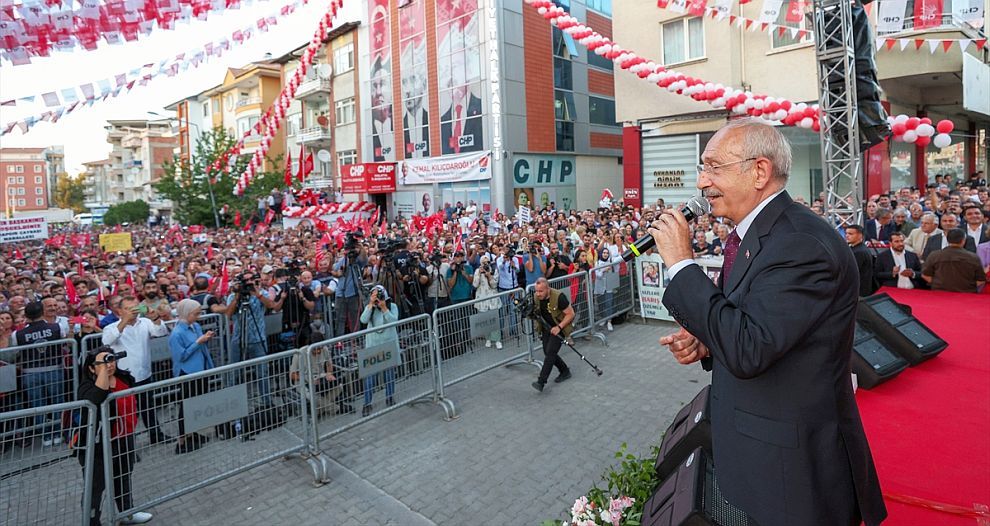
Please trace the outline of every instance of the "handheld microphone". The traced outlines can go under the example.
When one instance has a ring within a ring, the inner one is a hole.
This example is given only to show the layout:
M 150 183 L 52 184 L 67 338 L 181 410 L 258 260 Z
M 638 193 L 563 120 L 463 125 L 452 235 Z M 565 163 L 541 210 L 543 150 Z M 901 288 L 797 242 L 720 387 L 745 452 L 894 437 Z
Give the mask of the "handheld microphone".
M 711 208 L 709 201 L 703 197 L 699 196 L 693 196 L 680 211 L 688 222 L 693 221 L 699 217 L 710 212 Z M 655 241 L 652 235 L 648 233 L 628 246 L 622 255 L 623 261 L 629 261 L 639 256 L 655 246 Z

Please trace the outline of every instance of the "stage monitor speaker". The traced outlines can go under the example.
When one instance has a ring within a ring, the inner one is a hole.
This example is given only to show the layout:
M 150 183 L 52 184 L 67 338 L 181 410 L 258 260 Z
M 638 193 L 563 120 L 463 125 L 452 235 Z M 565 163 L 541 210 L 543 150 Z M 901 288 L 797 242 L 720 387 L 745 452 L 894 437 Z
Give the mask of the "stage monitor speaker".
M 674 473 L 660 485 L 645 504 L 641 524 L 645 526 L 755 526 L 756 524 L 747 514 L 726 501 L 718 488 L 712 456 L 702 448 L 698 448 L 682 458 Z
M 908 362 L 898 354 L 889 350 L 882 340 L 857 320 L 856 326 L 853 352 L 851 360 L 852 370 L 857 376 L 858 385 L 863 388 L 869 389 L 894 377 L 909 366 Z
M 857 320 L 863 323 L 886 344 L 888 348 L 905 358 L 912 366 L 935 356 L 947 347 L 947 343 L 913 316 L 908 308 L 899 304 L 884 292 L 860 299 L 857 315 Z
M 704 387 L 691 402 L 684 406 L 676 415 L 673 421 L 665 432 L 663 438 L 655 465 L 657 475 L 660 480 L 664 479 L 677 469 L 680 462 L 694 449 L 702 447 L 711 453 L 712 444 L 709 403 L 711 385 Z

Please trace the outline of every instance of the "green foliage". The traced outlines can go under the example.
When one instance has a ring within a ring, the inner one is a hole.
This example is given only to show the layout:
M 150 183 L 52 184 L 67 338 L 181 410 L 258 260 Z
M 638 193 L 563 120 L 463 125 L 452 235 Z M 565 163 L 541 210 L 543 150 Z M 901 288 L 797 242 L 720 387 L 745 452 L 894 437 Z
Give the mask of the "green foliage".
M 104 224 L 112 226 L 126 222 L 129 223 L 141 224 L 147 221 L 150 214 L 150 206 L 144 201 L 135 200 L 117 204 L 109 207 L 103 218 Z
M 210 198 L 211 180 L 206 175 L 207 169 L 227 151 L 236 144 L 237 139 L 221 128 L 205 132 L 199 137 L 191 163 L 184 163 L 177 157 L 163 164 L 164 174 L 155 187 L 156 193 L 173 202 L 173 218 L 186 225 L 196 224 L 214 225 L 213 207 Z M 230 223 L 238 210 L 247 218 L 255 211 L 258 197 L 284 185 L 282 169 L 257 174 L 243 196 L 233 196 L 234 183 L 246 169 L 250 156 L 241 155 L 235 162 L 231 171 L 211 172 L 213 195 L 222 227 Z M 282 165 L 281 156 L 274 160 L 269 159 L 268 165 L 278 167 Z M 219 214 L 225 204 L 229 207 L 226 215 Z
M 70 209 L 77 213 L 85 212 L 84 201 L 84 176 L 82 175 L 72 178 L 67 174 L 62 173 L 57 176 L 55 189 L 52 196 L 53 197 L 54 205 L 60 208 Z

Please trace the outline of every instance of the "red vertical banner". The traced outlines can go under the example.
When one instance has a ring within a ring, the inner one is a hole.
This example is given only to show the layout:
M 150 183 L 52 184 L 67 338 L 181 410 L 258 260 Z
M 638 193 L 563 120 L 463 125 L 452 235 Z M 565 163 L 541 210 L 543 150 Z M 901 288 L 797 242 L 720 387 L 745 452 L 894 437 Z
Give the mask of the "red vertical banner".
M 867 150 L 867 161 L 866 165 L 867 183 L 866 195 L 874 195 L 890 191 L 891 181 L 889 150 L 889 145 L 886 141 Z
M 943 12 L 943 0 L 915 0 L 914 5 L 914 29 L 917 30 L 940 26 Z
M 623 130 L 623 203 L 637 208 L 642 206 L 642 173 L 641 169 L 642 157 L 641 129 L 637 126 L 625 126 Z
M 391 47 L 391 22 L 388 0 L 369 0 L 371 79 L 371 132 L 373 147 L 373 161 L 395 161 L 395 144 L 393 128 L 393 102 Z
M 793 0 L 788 3 L 786 16 L 786 20 L 788 23 L 799 24 L 804 16 L 804 7 L 805 5 L 803 0 Z

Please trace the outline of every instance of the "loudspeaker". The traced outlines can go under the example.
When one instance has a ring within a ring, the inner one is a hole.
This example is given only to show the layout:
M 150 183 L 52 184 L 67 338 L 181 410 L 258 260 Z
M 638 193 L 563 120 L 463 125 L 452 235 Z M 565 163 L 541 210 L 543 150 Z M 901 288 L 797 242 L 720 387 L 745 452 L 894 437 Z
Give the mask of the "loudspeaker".
M 884 342 L 857 320 L 853 351 L 851 360 L 852 370 L 857 376 L 858 385 L 863 388 L 869 389 L 894 377 L 909 366 L 908 362 L 898 354 L 888 349 Z
M 718 488 L 714 467 L 710 454 L 702 448 L 697 448 L 682 459 L 674 473 L 659 486 L 644 506 L 641 524 L 645 526 L 703 526 L 707 525 L 728 526 L 756 526 L 755 522 L 744 512 L 726 501 Z
M 663 438 L 655 465 L 656 472 L 659 480 L 663 480 L 675 470 L 681 461 L 693 450 L 700 447 L 706 449 L 710 454 L 712 447 L 711 422 L 709 405 L 710 401 L 710 385 L 704 387 L 693 400 L 681 409 L 665 432 Z
M 913 366 L 935 356 L 947 347 L 947 343 L 913 316 L 908 308 L 899 304 L 884 292 L 860 299 L 857 311 L 857 320 L 861 322 L 884 342 L 888 348 L 903 357 Z

